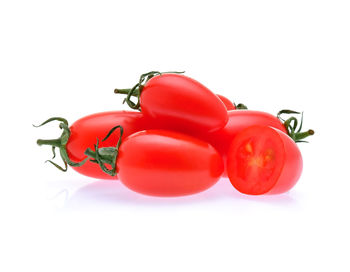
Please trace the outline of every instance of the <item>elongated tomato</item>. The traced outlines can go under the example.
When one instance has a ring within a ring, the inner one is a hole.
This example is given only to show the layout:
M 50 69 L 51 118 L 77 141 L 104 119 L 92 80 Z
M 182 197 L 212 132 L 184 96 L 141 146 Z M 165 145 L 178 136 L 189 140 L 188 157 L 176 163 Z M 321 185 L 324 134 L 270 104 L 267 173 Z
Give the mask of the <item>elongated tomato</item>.
M 120 147 L 117 162 L 118 175 L 122 183 L 132 190 L 143 194 L 157 196 L 179 196 L 197 193 L 207 189 L 216 183 L 223 171 L 223 162 L 218 152 L 209 144 L 193 137 L 180 133 L 164 130 L 146 130 L 131 135 L 124 140 Z
M 144 115 L 164 125 L 167 129 L 185 132 L 191 132 L 195 131 L 210 132 L 218 130 L 224 127 L 228 119 L 226 107 L 220 98 L 199 82 L 193 79 L 183 75 L 172 73 L 167 73 L 151 72 L 141 76 L 140 81 L 133 89 L 115 89 L 116 93 L 128 94 L 126 101 L 131 108 L 136 109 L 140 109 Z M 137 96 L 139 99 L 137 105 L 129 99 L 131 95 Z
M 123 126 L 124 130 L 123 138 L 138 131 L 149 128 L 149 123 L 145 121 L 141 113 L 137 112 L 123 111 L 114 111 L 110 112 L 105 112 L 94 114 L 81 118 L 71 125 L 71 135 L 67 145 L 68 154 L 73 161 L 80 161 L 85 158 L 84 151 L 88 148 L 93 148 L 97 138 L 101 140 L 105 137 L 109 130 L 117 124 Z M 87 161 L 85 164 L 79 167 L 73 167 L 74 170 L 84 175 L 96 178 L 107 179 L 115 178 L 108 175 L 100 169 L 98 164 Z M 118 139 L 114 137 L 109 137 L 106 141 L 100 142 L 100 147 L 115 146 Z
M 227 158 L 227 166 L 228 176 L 233 186 L 239 191 L 245 194 L 255 195 L 284 193 L 292 188 L 298 180 L 302 171 L 302 159 L 301 154 L 296 144 L 288 135 L 281 131 L 267 126 L 252 126 L 238 133 L 231 144 Z
M 124 126 L 124 131 L 123 138 L 135 132 L 157 126 L 155 122 L 150 123 L 148 120 L 146 120 L 140 112 L 122 111 L 112 111 L 99 113 L 86 116 L 78 120 L 68 128 L 68 124 L 66 120 L 62 118 L 52 118 L 52 120 L 62 121 L 63 119 L 66 124 L 61 123 L 65 128 L 64 134 L 62 135 L 60 139 L 48 140 L 38 140 L 38 145 L 51 145 L 59 148 L 61 153 L 62 159 L 71 166 L 75 166 L 75 162 L 82 162 L 87 156 L 83 154 L 87 148 L 93 149 L 97 138 L 101 140 L 105 137 L 112 127 L 118 124 Z M 101 179 L 114 179 L 117 177 L 112 177 L 101 170 L 98 164 L 87 161 L 78 167 L 72 167 L 73 169 L 82 174 L 91 177 Z M 117 144 L 118 138 L 114 137 L 110 137 L 105 141 L 100 141 L 100 147 L 114 146 Z M 68 140 L 65 146 L 60 146 L 63 137 Z

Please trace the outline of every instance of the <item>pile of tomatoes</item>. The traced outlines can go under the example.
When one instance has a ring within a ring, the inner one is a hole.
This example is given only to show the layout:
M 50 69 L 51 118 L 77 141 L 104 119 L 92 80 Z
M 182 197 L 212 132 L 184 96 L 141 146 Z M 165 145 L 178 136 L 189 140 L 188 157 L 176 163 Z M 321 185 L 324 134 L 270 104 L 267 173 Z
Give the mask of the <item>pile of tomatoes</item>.
M 283 193 L 292 188 L 298 180 L 302 171 L 302 156 L 296 143 L 313 134 L 312 129 L 301 133 L 301 123 L 298 127 L 297 111 L 282 110 L 277 116 L 264 112 L 249 110 L 242 104 L 237 106 L 228 99 L 212 92 L 202 84 L 180 73 L 174 72 L 161 73 L 153 71 L 142 75 L 136 85 L 129 89 L 116 89 L 115 93 L 126 94 L 125 101 L 134 111 L 117 111 L 98 113 L 81 118 L 69 127 L 66 119 L 57 117 L 46 120 L 41 126 L 52 121 L 59 121 L 62 134 L 60 138 L 49 140 L 38 139 L 38 145 L 51 145 L 55 158 L 55 148 L 58 148 L 64 163 L 62 167 L 50 160 L 49 162 L 61 170 L 66 171 L 68 165 L 83 175 L 99 179 L 118 179 L 131 190 L 147 195 L 162 196 L 179 196 L 193 194 L 206 190 L 215 184 L 221 176 L 228 177 L 233 186 L 239 191 L 245 194 L 255 195 Z M 284 114 L 293 116 L 285 120 L 280 117 Z

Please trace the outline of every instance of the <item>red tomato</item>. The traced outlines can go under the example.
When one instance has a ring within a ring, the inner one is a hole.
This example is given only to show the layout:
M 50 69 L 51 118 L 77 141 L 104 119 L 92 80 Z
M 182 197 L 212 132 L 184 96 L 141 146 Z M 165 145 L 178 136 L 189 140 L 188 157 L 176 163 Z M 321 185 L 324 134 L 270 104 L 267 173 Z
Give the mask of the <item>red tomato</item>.
M 112 111 L 110 112 L 106 112 L 98 113 L 86 116 L 78 120 L 71 125 L 69 138 L 65 149 L 67 152 L 69 159 L 74 162 L 79 162 L 85 159 L 84 151 L 88 148 L 92 148 L 93 150 L 97 137 L 101 140 L 105 137 L 112 127 L 119 125 L 123 126 L 124 130 L 123 138 L 138 131 L 150 128 L 151 123 L 146 120 L 140 112 L 120 111 Z M 91 177 L 101 179 L 114 179 L 117 177 L 113 177 L 103 172 L 100 168 L 98 164 L 86 161 L 86 163 L 78 167 L 72 167 L 73 169 L 82 174 Z M 100 147 L 116 146 L 119 137 L 109 137 L 106 141 L 100 142 Z M 38 140 L 38 144 L 52 145 L 52 140 Z
M 224 104 L 227 110 L 235 110 L 236 108 L 235 104 L 227 98 L 225 96 L 218 94 L 217 95 L 219 98 Z
M 164 130 L 145 130 L 134 134 L 125 139 L 120 146 L 117 161 L 117 165 L 118 175 L 122 183 L 132 190 L 143 194 L 157 196 L 179 196 L 193 194 L 205 190 L 215 184 L 220 177 L 223 171 L 223 162 L 218 152 L 209 144 L 193 137 L 181 133 Z
M 238 134 L 232 142 L 228 153 L 227 162 L 228 177 L 235 188 L 242 193 L 251 195 L 272 194 L 284 193 L 293 187 L 300 177 L 302 170 L 302 156 L 296 144 L 288 135 L 281 131 L 267 126 L 251 126 Z
M 154 74 L 152 78 L 147 81 L 144 86 L 142 85 L 135 91 L 139 92 L 141 88 L 140 101 L 140 108 L 145 117 L 149 117 L 153 120 L 162 124 L 168 129 L 188 132 L 195 131 L 209 132 L 218 130 L 224 127 L 228 118 L 225 106 L 216 95 L 203 85 L 195 80 L 180 74 L 166 73 L 160 75 L 156 72 L 150 72 Z M 125 93 L 125 90 L 116 89 L 115 93 Z M 132 108 L 139 108 L 138 104 Z M 128 103 L 130 107 L 130 101 L 127 99 Z
M 236 110 L 234 111 L 228 111 L 229 118 L 227 123 L 225 127 L 218 131 L 211 133 L 197 133 L 196 136 L 210 143 L 220 152 L 223 157 L 226 157 L 229 147 L 232 141 L 239 132 L 248 127 L 254 125 L 261 125 L 270 126 L 278 129 L 286 133 L 286 129 L 279 119 L 277 117 L 265 112 L 248 110 Z

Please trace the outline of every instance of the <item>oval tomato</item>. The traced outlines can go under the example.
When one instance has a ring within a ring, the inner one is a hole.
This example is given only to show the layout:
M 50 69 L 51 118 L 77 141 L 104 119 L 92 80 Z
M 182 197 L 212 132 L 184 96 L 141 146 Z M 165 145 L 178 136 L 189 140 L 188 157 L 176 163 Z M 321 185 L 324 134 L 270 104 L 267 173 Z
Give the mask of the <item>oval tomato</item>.
M 239 191 L 245 194 L 255 195 L 284 193 L 293 187 L 300 177 L 302 170 L 302 159 L 301 154 L 296 144 L 288 135 L 281 131 L 267 126 L 251 126 L 238 134 L 231 143 L 227 158 L 227 166 L 228 176 L 233 186 Z
M 217 95 L 219 98 L 224 104 L 227 110 L 235 110 L 236 108 L 235 104 L 226 97 L 222 95 L 218 94 Z
M 97 138 L 102 139 L 107 135 L 111 128 L 118 124 L 124 127 L 124 133 L 122 139 L 133 133 L 156 126 L 157 125 L 146 120 L 140 112 L 122 111 L 112 111 L 99 113 L 86 116 L 78 120 L 71 125 L 69 129 L 71 131 L 64 137 L 69 137 L 63 151 L 68 155 L 68 160 L 75 162 L 82 162 L 87 156 L 83 154 L 87 148 L 94 148 Z M 95 178 L 102 179 L 114 179 L 117 177 L 113 177 L 105 173 L 100 169 L 99 165 L 90 161 L 86 161 L 84 164 L 78 167 L 73 167 L 74 170 L 84 175 Z M 117 146 L 118 138 L 114 137 L 111 137 L 100 143 L 100 147 Z M 55 140 L 38 140 L 38 145 L 50 145 L 55 146 Z M 57 143 L 56 147 L 60 148 Z
M 179 196 L 193 194 L 205 190 L 215 184 L 220 177 L 223 171 L 223 162 L 218 152 L 209 144 L 193 137 L 180 133 L 164 130 L 146 130 L 131 135 L 123 141 L 120 146 L 117 161 L 117 165 L 118 175 L 122 183 L 132 190 L 143 194 L 157 196 Z
M 224 127 L 228 119 L 226 107 L 216 95 L 203 85 L 194 79 L 179 74 L 169 73 L 150 72 L 141 76 L 140 81 L 133 89 L 116 89 L 115 93 L 128 93 L 126 100 L 129 106 L 135 109 L 140 109 L 144 115 L 164 125 L 167 129 L 188 132 L 198 131 L 207 132 L 215 131 Z M 136 104 L 130 100 L 131 95 L 139 96 L 139 102 Z

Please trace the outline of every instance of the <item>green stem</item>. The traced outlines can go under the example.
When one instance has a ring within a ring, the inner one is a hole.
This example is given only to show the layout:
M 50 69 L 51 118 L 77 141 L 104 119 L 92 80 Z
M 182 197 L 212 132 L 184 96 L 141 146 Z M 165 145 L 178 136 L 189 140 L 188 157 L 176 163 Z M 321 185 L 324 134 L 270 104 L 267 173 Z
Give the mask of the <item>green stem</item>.
M 44 145 L 50 145 L 56 147 L 60 147 L 61 145 L 61 140 L 59 139 L 39 139 L 38 138 L 37 143 L 39 146 Z
M 33 126 L 35 127 L 39 127 L 53 121 L 59 121 L 61 122 L 59 126 L 63 131 L 60 137 L 56 139 L 39 139 L 38 138 L 37 143 L 39 146 L 44 145 L 48 145 L 52 146 L 53 157 L 54 159 L 56 154 L 55 152 L 55 148 L 58 148 L 60 152 L 61 158 L 64 163 L 65 167 L 64 168 L 49 160 L 47 161 L 49 162 L 57 168 L 62 171 L 66 171 L 67 169 L 67 165 L 74 166 L 72 167 L 77 167 L 82 165 L 86 162 L 88 158 L 86 158 L 83 160 L 79 162 L 75 162 L 71 161 L 68 155 L 66 148 L 66 146 L 70 136 L 70 129 L 69 129 L 67 120 L 63 118 L 59 117 L 54 117 L 47 120 L 38 126 Z
M 101 169 L 106 173 L 112 176 L 115 176 L 117 172 L 116 165 L 116 161 L 117 159 L 123 133 L 123 128 L 119 125 L 114 127 L 113 127 L 102 141 L 104 141 L 109 138 L 109 137 L 115 130 L 119 128 L 120 132 L 119 138 L 117 143 L 115 147 L 103 147 L 99 148 L 99 141 L 97 138 L 97 142 L 95 146 L 95 151 L 94 151 L 89 148 L 85 150 L 84 154 L 91 158 L 90 161 L 96 163 L 98 163 Z M 112 166 L 109 169 L 105 166 L 106 164 Z
M 309 136 L 314 135 L 314 130 L 310 129 L 308 131 L 296 133 L 294 135 L 294 139 L 297 143 L 298 142 L 304 139 Z
M 84 154 L 91 158 L 90 161 L 95 163 L 99 163 L 98 160 L 100 160 L 102 164 L 107 164 L 112 166 L 115 161 L 116 154 L 116 150 L 113 146 L 113 148 L 109 147 L 109 148 L 98 148 L 99 156 L 97 156 L 96 152 L 92 150 L 89 148 L 85 150 Z
M 302 132 L 301 133 L 303 122 L 303 113 L 291 110 L 280 110 L 277 115 L 278 119 L 282 122 L 286 129 L 288 134 L 296 143 L 301 142 L 307 142 L 302 140 L 312 135 L 314 135 L 314 130 L 310 129 L 306 131 Z M 293 116 L 286 120 L 281 117 L 282 114 L 301 114 L 301 116 L 300 120 Z
M 116 89 L 115 88 L 114 93 L 119 94 L 127 94 L 132 90 L 130 89 Z M 136 96 L 139 94 L 139 93 L 138 89 L 132 92 L 134 93 L 131 95 Z
M 115 88 L 114 93 L 121 94 L 126 94 L 127 96 L 124 100 L 123 104 L 124 103 L 126 102 L 129 107 L 136 110 L 141 110 L 140 105 L 140 97 L 143 86 L 152 78 L 156 76 L 161 76 L 162 74 L 169 73 L 181 74 L 185 72 L 166 72 L 152 71 L 147 73 L 141 75 L 139 79 L 138 83 L 135 84 L 133 88 L 129 89 L 116 89 Z M 132 101 L 131 100 L 131 96 L 133 96 L 137 97 L 137 101 L 136 103 Z
M 89 148 L 87 148 L 84 153 L 86 155 L 94 159 L 96 159 L 96 152 L 92 150 Z
M 247 106 L 241 103 L 240 103 L 236 105 L 236 109 L 241 110 L 247 110 L 248 109 Z

